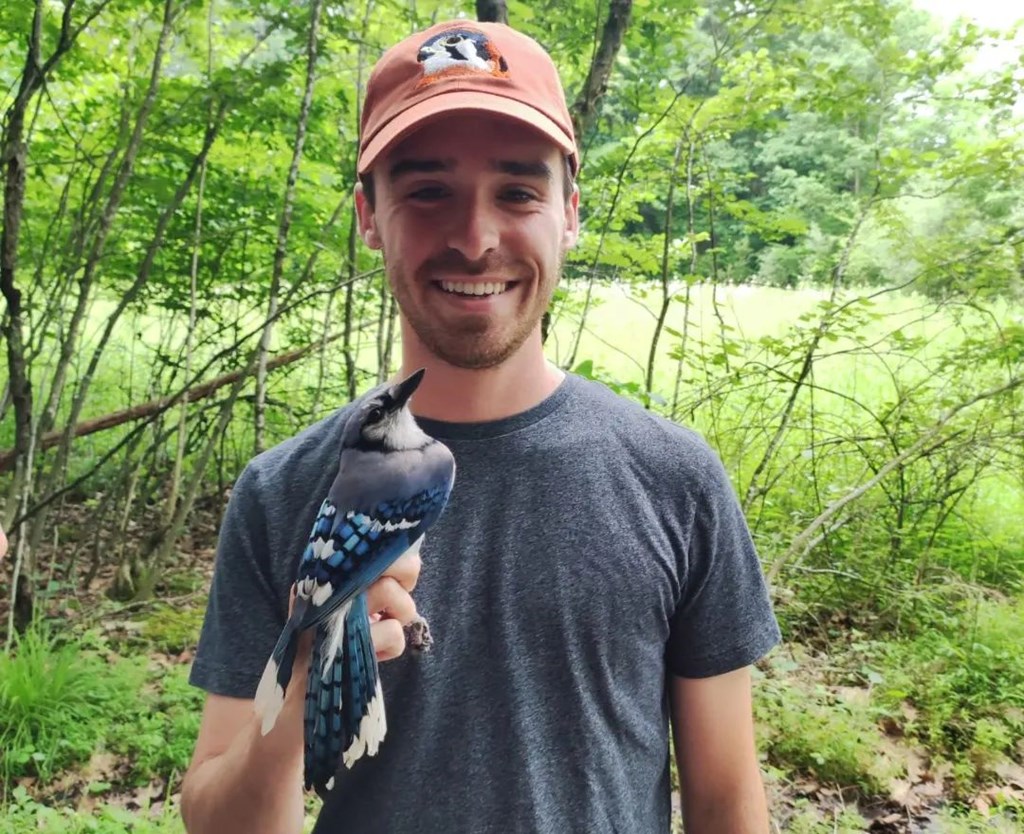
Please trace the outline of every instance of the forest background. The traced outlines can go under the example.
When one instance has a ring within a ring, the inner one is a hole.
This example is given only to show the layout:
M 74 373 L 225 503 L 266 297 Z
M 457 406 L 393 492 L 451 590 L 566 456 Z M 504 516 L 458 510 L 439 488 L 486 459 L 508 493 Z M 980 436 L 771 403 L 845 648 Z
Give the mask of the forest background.
M 360 100 L 369 68 L 387 45 L 436 19 L 506 17 L 549 49 L 562 73 L 581 144 L 582 233 L 544 326 L 550 358 L 704 434 L 726 462 L 762 556 L 787 643 L 756 670 L 759 741 L 776 831 L 1024 831 L 1024 425 L 1024 50 L 1018 29 L 935 15 L 908 0 L 541 0 L 467 3 L 408 0 L 25 0 L 0 4 L 0 161 L 4 185 L 0 273 L 4 366 L 0 378 L 0 517 L 13 549 L 0 571 L 0 830 L 181 832 L 174 805 L 196 732 L 202 696 L 184 683 L 205 603 L 217 528 L 232 481 L 250 457 L 316 421 L 395 369 L 396 314 L 376 255 L 359 245 L 351 205 Z

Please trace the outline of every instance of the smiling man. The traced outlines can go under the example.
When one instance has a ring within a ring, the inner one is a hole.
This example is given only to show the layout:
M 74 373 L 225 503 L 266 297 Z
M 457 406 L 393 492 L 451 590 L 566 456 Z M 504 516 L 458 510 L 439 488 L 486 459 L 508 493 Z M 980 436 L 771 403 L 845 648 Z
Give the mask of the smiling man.
M 402 319 L 402 373 L 428 368 L 412 407 L 423 427 L 454 451 L 459 473 L 449 505 L 417 556 L 406 556 L 367 593 L 385 693 L 388 731 L 378 755 L 341 768 L 317 821 L 315 832 L 667 832 L 670 819 L 669 730 L 674 730 L 687 831 L 766 833 L 768 820 L 753 739 L 749 667 L 780 639 L 756 553 L 723 467 L 705 443 L 692 433 L 546 361 L 539 326 L 578 231 L 577 148 L 557 71 L 540 45 L 504 26 L 459 21 L 437 25 L 396 45 L 381 58 L 368 84 L 355 202 L 365 244 L 381 251 Z M 209 692 L 194 758 L 183 789 L 183 812 L 190 832 L 300 832 L 302 825 L 302 704 L 307 654 L 301 654 L 276 727 L 261 737 L 251 701 L 264 663 L 287 614 L 289 589 L 308 528 L 332 476 L 348 407 L 251 462 L 236 483 L 221 531 L 213 589 L 191 680 Z M 436 647 L 427 657 L 406 655 L 402 630 L 420 609 L 430 620 Z

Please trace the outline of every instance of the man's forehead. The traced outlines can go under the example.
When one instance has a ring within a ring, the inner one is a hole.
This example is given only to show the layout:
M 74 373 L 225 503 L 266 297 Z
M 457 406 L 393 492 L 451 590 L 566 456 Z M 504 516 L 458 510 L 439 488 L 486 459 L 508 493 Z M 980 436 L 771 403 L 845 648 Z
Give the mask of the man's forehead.
M 460 159 L 456 156 L 431 156 L 415 149 L 410 149 L 406 154 L 391 156 L 384 162 L 388 177 L 393 180 L 408 175 L 427 173 L 457 173 L 460 167 Z M 548 160 L 525 154 L 518 154 L 512 158 L 493 157 L 486 159 L 486 167 L 497 173 L 551 180 L 554 174 Z
M 561 149 L 547 137 L 515 120 L 474 113 L 456 113 L 433 121 L 400 140 L 381 160 L 380 168 L 389 171 L 400 165 L 403 171 L 407 169 L 406 162 L 418 162 L 429 163 L 435 171 L 457 170 L 462 162 L 481 162 L 497 170 L 507 170 L 510 165 L 545 163 L 548 168 L 563 155 Z

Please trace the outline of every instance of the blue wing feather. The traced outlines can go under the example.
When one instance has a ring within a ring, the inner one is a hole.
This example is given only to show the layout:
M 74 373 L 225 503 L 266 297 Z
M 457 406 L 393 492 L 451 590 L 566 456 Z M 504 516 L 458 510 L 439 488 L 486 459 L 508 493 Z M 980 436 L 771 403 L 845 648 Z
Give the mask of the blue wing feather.
M 309 607 L 300 628 L 307 628 L 319 623 L 358 592 L 373 582 L 403 553 L 408 550 L 440 514 L 447 500 L 450 484 L 439 484 L 401 500 L 382 501 L 368 511 L 349 510 L 342 513 L 329 498 L 323 502 L 298 568 L 297 580 L 300 594 L 312 598 L 317 590 L 331 584 L 330 598 Z

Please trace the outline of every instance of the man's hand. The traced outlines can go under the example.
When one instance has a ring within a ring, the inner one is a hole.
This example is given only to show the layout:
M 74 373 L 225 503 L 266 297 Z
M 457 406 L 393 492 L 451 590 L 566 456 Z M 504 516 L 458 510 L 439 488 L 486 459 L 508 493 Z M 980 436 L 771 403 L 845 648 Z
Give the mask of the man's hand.
M 302 774 L 303 762 L 303 710 L 313 634 L 311 630 L 302 635 L 284 705 L 275 728 L 265 737 L 260 732 L 260 719 L 253 714 L 253 700 L 210 695 L 207 699 L 193 760 L 185 780 L 182 805 L 188 832 L 195 834 L 232 831 L 259 832 L 300 832 L 303 820 Z M 400 656 L 407 647 L 403 627 L 418 616 L 411 594 L 416 585 L 422 564 L 418 552 L 403 554 L 366 592 L 369 609 L 372 613 L 371 633 L 377 658 L 384 661 Z M 295 601 L 293 588 L 288 611 Z
M 366 593 L 371 622 L 371 634 L 377 659 L 383 661 L 399 657 L 406 648 L 405 626 L 417 618 L 417 609 L 411 594 L 417 583 L 422 564 L 419 552 L 408 552 L 393 563 L 386 572 L 367 589 Z

